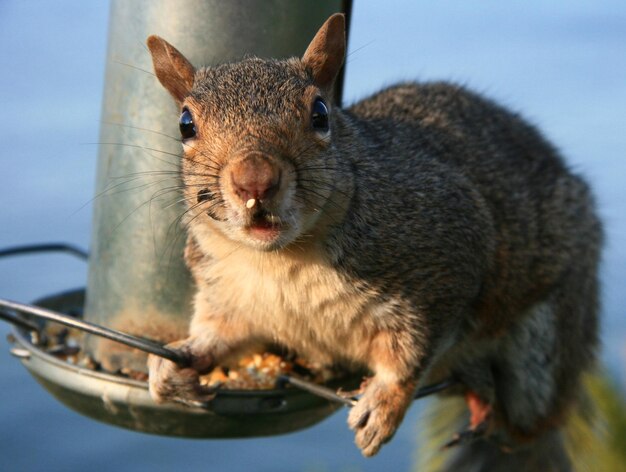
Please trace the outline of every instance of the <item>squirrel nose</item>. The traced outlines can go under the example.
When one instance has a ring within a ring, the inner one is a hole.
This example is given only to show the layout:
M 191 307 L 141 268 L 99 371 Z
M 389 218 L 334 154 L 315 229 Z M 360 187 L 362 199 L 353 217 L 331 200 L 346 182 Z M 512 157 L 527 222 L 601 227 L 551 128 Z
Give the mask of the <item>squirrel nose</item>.
M 253 153 L 234 164 L 231 174 L 231 180 L 235 192 L 242 201 L 246 202 L 251 199 L 263 200 L 273 197 L 278 191 L 280 184 L 280 171 L 278 167 L 270 162 L 266 156 L 257 153 Z

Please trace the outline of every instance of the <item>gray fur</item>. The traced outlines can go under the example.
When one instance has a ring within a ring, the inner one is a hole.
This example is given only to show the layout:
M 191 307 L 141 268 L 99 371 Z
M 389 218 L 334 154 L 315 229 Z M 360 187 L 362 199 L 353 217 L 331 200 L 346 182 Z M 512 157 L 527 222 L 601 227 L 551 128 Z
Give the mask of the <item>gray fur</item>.
M 558 429 L 579 392 L 581 372 L 592 367 L 597 343 L 597 270 L 602 234 L 588 185 L 568 169 L 557 152 L 538 131 L 515 114 L 460 86 L 444 83 L 404 83 L 386 89 L 344 110 L 330 106 L 330 137 L 322 142 L 309 128 L 310 92 L 317 84 L 305 58 L 321 59 L 316 52 L 329 32 L 309 49 L 303 61 L 248 58 L 240 62 L 197 71 L 187 102 L 200 129 L 183 162 L 183 176 L 192 213 L 187 260 L 200 288 L 188 346 L 198 358 L 217 352 L 214 339 L 229 336 L 219 347 L 222 351 L 243 342 L 230 330 L 215 334 L 213 305 L 235 300 L 245 303 L 248 279 L 235 277 L 227 285 L 226 258 L 217 255 L 215 232 L 232 239 L 250 216 L 227 188 L 229 164 L 254 149 L 294 179 L 281 184 L 279 196 L 262 203 L 269 214 L 280 214 L 283 221 L 302 223 L 296 235 L 259 248 L 259 254 L 242 259 L 234 274 L 264 274 L 256 294 L 262 307 L 264 287 L 281 286 L 280 311 L 273 319 L 261 311 L 241 314 L 236 303 L 223 307 L 225 320 L 236 320 L 249 335 L 327 354 L 334 361 L 368 367 L 376 374 L 348 420 L 357 433 L 357 443 L 369 456 L 394 434 L 417 384 L 453 374 L 494 408 L 497 433 L 513 441 L 520 436 L 555 445 L 554 458 L 561 455 Z M 480 464 L 503 467 L 511 461 L 491 446 L 471 445 L 466 450 L 467 470 L 485 470 Z M 318 311 L 308 320 L 294 310 L 307 300 L 293 280 L 306 284 L 307 274 L 315 274 L 313 289 L 331 283 L 336 292 L 309 302 Z M 205 186 L 215 201 L 194 206 L 197 190 Z M 353 299 L 350 311 L 328 314 L 327 308 Z M 274 265 L 289 260 L 294 276 L 286 279 Z M 158 76 L 175 97 L 179 89 Z M 198 180 L 209 162 L 212 176 Z M 329 97 L 331 92 L 319 85 L 318 95 Z M 233 290 L 227 297 L 214 291 Z M 326 78 L 329 70 L 318 64 Z M 296 254 L 313 254 L 300 260 Z M 469 463 L 480 456 L 474 468 Z
M 460 348 L 449 350 L 441 362 L 474 390 L 493 400 L 505 424 L 517 433 L 534 435 L 543 419 L 564 415 L 578 394 L 581 371 L 592 368 L 597 344 L 597 269 L 602 236 L 591 193 L 582 179 L 569 171 L 558 154 L 532 126 L 486 99 L 452 84 L 401 84 L 354 105 L 336 120 L 349 150 L 344 155 L 356 175 L 354 205 L 337 233 L 343 247 L 342 269 L 380 291 L 381 296 L 396 295 L 409 301 L 416 313 L 403 313 L 408 328 L 421 333 L 426 324 L 430 336 L 414 340 L 423 352 L 432 354 L 445 335 L 452 333 Z M 486 453 L 485 446 L 473 446 L 464 461 Z M 490 448 L 490 466 L 466 470 L 492 470 L 496 449 Z M 542 447 L 542 452 L 548 459 L 550 447 Z M 427 315 L 420 319 L 417 313 L 425 309 Z M 360 142 L 356 153 L 353 148 L 353 141 Z

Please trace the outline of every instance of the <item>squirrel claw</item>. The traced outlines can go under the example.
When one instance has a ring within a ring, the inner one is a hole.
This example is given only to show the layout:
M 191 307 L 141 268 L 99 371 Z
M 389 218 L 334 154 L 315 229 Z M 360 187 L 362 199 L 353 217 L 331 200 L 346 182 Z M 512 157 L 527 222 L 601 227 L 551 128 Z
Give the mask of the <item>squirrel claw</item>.
M 213 387 L 209 387 L 202 385 L 194 385 L 190 391 L 182 391 L 174 393 L 169 399 L 170 401 L 190 407 L 206 409 L 209 408 L 211 402 L 216 396 L 220 385 Z
M 203 408 L 208 408 L 210 403 L 216 396 L 220 386 L 219 383 L 217 386 L 211 387 L 206 386 L 202 385 L 198 385 L 194 388 L 196 396 L 193 400 L 186 399 L 181 401 L 184 405 L 193 406 Z
M 209 405 L 209 401 L 191 400 L 180 398 L 176 398 L 172 400 L 176 403 L 178 403 L 191 408 L 196 408 L 207 409 Z
M 362 389 L 348 390 L 344 390 L 340 387 L 336 392 L 337 395 L 343 398 L 350 399 L 351 399 L 362 393 Z
M 451 440 L 444 444 L 443 448 L 445 449 L 459 445 L 468 443 L 478 439 L 486 437 L 491 428 L 492 409 L 491 405 L 483 400 L 474 392 L 470 390 L 466 392 L 465 397 L 470 413 L 470 421 L 468 427 L 464 430 L 455 434 Z
M 406 411 L 412 400 L 413 388 L 408 388 L 403 384 L 391 384 L 375 379 L 371 381 L 367 380 L 367 387 L 357 402 L 352 408 L 348 416 L 348 425 L 355 433 L 355 443 L 361 450 L 363 455 L 367 457 L 375 455 L 382 446 L 392 438 Z
M 357 389 L 349 390 L 344 390 L 341 388 L 338 389 L 336 393 L 341 397 L 351 399 L 362 394 L 371 381 L 373 377 L 364 377 L 361 383 Z
M 443 445 L 442 449 L 448 449 L 457 446 L 469 443 L 474 441 L 485 437 L 488 430 L 488 424 L 486 421 L 474 427 L 471 426 L 464 430 L 455 434 L 452 439 Z
M 199 371 L 193 367 L 181 367 L 170 361 L 151 354 L 148 357 L 149 383 L 149 392 L 153 400 L 157 403 L 174 402 L 196 407 L 205 405 L 215 397 L 215 388 L 199 385 Z M 172 348 L 180 349 L 185 353 L 189 353 L 184 340 L 167 345 Z M 207 363 L 202 364 L 197 361 L 205 361 L 211 357 L 205 358 L 192 358 L 198 366 L 204 367 Z
M 169 396 L 165 400 L 191 407 L 207 409 L 210 405 L 210 403 L 215 397 L 220 386 L 214 387 L 209 387 L 197 384 L 191 384 L 186 388 L 171 392 Z

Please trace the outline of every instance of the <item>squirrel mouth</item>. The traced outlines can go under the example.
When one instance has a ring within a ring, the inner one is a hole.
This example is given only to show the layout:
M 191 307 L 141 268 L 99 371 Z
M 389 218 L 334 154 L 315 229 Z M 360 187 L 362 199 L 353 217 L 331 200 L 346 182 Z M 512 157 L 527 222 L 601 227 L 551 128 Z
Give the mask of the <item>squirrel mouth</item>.
M 250 223 L 246 227 L 247 232 L 256 239 L 265 240 L 267 241 L 276 239 L 282 231 L 283 225 L 279 218 L 266 211 L 258 211 L 252 218 Z

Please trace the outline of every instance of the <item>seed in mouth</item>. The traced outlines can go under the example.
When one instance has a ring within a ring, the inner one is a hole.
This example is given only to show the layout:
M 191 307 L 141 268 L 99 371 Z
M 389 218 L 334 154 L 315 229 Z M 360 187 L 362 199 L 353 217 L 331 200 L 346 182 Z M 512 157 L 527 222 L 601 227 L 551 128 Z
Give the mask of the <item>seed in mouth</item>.
M 252 198 L 246 202 L 246 208 L 250 209 L 254 207 L 256 203 L 256 199 Z

